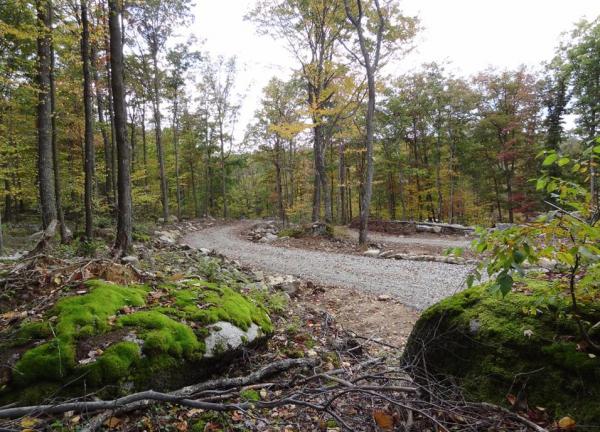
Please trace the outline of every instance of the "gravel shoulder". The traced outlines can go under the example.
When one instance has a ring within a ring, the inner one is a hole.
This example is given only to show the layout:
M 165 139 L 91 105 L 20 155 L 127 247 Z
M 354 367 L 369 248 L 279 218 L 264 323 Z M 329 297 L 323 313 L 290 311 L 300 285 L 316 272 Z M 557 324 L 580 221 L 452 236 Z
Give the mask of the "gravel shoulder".
M 254 223 L 250 221 L 223 226 L 219 226 L 186 235 L 183 241 L 193 247 L 213 249 L 244 264 L 267 271 L 292 275 L 325 285 L 332 285 L 377 294 L 387 294 L 393 296 L 406 305 L 419 310 L 423 309 L 463 288 L 470 266 L 432 262 L 390 260 L 293 248 L 285 248 L 263 244 L 252 243 L 240 237 L 240 233 Z
M 388 234 L 377 232 L 369 232 L 369 241 L 372 243 L 382 243 L 390 245 L 405 245 L 428 246 L 437 247 L 445 249 L 459 247 L 467 248 L 472 241 L 467 237 L 463 238 L 454 236 L 445 236 L 435 235 L 435 237 L 424 234 L 420 234 L 413 236 L 407 236 Z M 358 242 L 358 230 L 348 228 L 346 234 L 354 240 Z

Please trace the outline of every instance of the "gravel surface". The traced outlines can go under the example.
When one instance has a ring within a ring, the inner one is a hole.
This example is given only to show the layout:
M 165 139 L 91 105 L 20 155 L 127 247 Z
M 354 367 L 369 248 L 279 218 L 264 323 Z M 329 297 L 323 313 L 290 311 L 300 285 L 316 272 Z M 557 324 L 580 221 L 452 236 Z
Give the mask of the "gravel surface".
M 246 265 L 277 273 L 294 275 L 320 284 L 338 286 L 367 291 L 376 294 L 387 294 L 397 298 L 406 305 L 418 309 L 423 309 L 462 288 L 470 266 L 432 262 L 410 261 L 382 259 L 335 253 L 330 253 L 292 248 L 285 248 L 262 244 L 253 243 L 240 237 L 240 232 L 255 222 L 242 222 L 231 225 L 215 227 L 189 234 L 183 240 L 192 247 L 213 249 Z
M 369 232 L 369 242 L 378 243 L 384 243 L 390 245 L 396 244 L 403 245 L 415 245 L 432 246 L 445 248 L 464 247 L 468 247 L 471 243 L 471 239 L 467 238 L 443 236 L 430 237 L 425 234 L 420 234 L 413 236 L 408 236 L 388 234 L 377 232 Z M 359 231 L 354 229 L 348 229 L 348 233 L 354 240 L 358 241 Z

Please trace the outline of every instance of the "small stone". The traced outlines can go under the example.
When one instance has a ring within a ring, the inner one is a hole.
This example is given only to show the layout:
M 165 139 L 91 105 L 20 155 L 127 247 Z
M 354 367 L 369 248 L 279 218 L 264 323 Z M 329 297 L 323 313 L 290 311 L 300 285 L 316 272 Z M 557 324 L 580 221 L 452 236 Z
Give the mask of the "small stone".
M 134 266 L 139 266 L 140 263 L 138 258 L 136 256 L 130 255 L 122 258 L 121 261 L 124 264 L 128 264 Z
M 369 249 L 363 253 L 365 254 L 363 255 L 370 257 L 378 257 L 381 252 L 379 249 Z
M 317 353 L 314 349 L 309 349 L 307 352 L 307 356 L 311 358 L 317 357 L 318 354 Z
M 471 334 L 477 334 L 479 331 L 481 327 L 480 321 L 476 319 L 472 319 L 469 323 L 469 329 Z
M 380 294 L 377 298 L 378 301 L 388 301 L 392 299 L 391 295 L 383 294 L 381 296 Z

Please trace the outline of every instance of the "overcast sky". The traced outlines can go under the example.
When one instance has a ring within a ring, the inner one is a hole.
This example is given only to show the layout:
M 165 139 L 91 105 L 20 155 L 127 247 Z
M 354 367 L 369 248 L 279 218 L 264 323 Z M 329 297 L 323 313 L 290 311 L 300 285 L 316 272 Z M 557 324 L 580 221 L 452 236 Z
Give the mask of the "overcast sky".
M 404 59 L 397 73 L 418 68 L 420 64 L 433 61 L 441 62 L 449 61 L 457 74 L 469 75 L 491 66 L 502 68 L 513 68 L 523 64 L 535 66 L 552 57 L 561 34 L 572 29 L 574 23 L 583 18 L 593 19 L 600 15 L 600 0 L 398 0 L 405 14 L 418 15 L 424 30 L 417 36 L 417 49 Z M 254 0 L 197 0 L 194 10 L 195 20 L 191 32 L 200 40 L 205 40 L 203 49 L 214 55 L 237 56 L 240 70 L 238 79 L 239 91 L 246 94 L 236 136 L 241 136 L 246 125 L 251 119 L 260 101 L 262 89 L 272 76 L 287 77 L 292 69 L 297 66 L 282 41 L 275 41 L 268 37 L 257 35 L 253 24 L 244 21 L 243 16 L 254 5 Z

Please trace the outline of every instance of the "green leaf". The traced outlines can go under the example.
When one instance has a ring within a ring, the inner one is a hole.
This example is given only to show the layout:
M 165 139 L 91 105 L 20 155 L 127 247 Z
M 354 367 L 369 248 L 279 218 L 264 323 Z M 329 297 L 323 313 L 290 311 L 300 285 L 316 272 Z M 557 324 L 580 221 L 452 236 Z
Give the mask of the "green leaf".
M 539 191 L 544 189 L 547 183 L 547 179 L 545 178 L 539 178 L 536 183 L 536 190 L 538 190 Z
M 469 273 L 466 279 L 466 281 L 467 287 L 470 288 L 472 287 L 475 279 L 475 277 L 473 273 Z
M 558 160 L 558 166 L 561 167 L 568 164 L 570 161 L 570 159 L 566 157 L 563 157 Z
M 503 296 L 505 296 L 509 293 L 512 288 L 514 281 L 511 275 L 510 276 L 507 272 L 503 272 L 497 277 L 496 282 L 498 285 L 499 289 Z
M 559 156 L 555 153 L 551 153 L 551 154 L 547 156 L 544 160 L 542 164 L 543 166 L 547 166 L 551 165 L 557 160 Z
M 597 154 L 600 154 L 600 145 L 597 145 L 599 146 L 595 146 L 593 149 L 593 152 Z
M 513 253 L 513 259 L 515 263 L 520 264 L 524 262 L 526 258 L 525 254 L 520 251 L 516 250 Z

